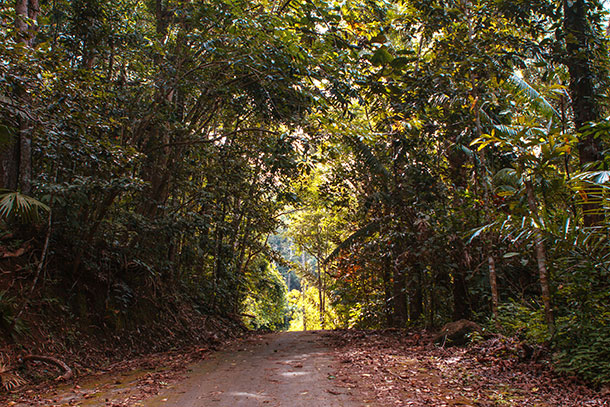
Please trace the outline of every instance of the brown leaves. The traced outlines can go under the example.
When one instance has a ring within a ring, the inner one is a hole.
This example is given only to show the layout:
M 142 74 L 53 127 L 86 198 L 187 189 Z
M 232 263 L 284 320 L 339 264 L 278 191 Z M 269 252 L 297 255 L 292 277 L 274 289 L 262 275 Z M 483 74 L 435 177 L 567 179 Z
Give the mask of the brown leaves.
M 567 378 L 559 377 L 538 361 L 524 363 L 522 345 L 518 340 L 507 338 L 494 338 L 472 347 L 443 349 L 429 343 L 430 336 L 425 332 L 414 334 L 406 332 L 346 332 L 333 333 L 329 338 L 339 352 L 341 382 L 355 384 L 365 392 L 379 406 L 495 406 L 500 405 L 523 406 L 609 406 L 609 398 Z

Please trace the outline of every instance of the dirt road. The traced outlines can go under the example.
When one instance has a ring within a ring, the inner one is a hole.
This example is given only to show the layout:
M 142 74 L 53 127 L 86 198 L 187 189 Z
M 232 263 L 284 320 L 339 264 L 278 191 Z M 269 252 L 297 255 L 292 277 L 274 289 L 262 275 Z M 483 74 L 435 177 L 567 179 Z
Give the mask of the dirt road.
M 267 335 L 257 343 L 248 344 L 236 350 L 216 353 L 207 360 L 193 366 L 186 380 L 165 389 L 156 397 L 142 402 L 141 406 L 152 407 L 162 406 L 197 407 L 277 406 L 294 407 L 354 407 L 367 406 L 362 402 L 357 400 L 356 390 L 345 387 L 335 376 L 335 361 L 319 332 L 291 332 Z
M 387 331 L 349 331 L 254 334 L 225 343 L 222 351 L 212 352 L 206 347 L 155 354 L 132 360 L 125 366 L 56 386 L 40 385 L 41 392 L 31 387 L 0 401 L 0 406 L 27 407 L 169 407 L 236 407 L 240 406 L 327 407 L 411 406 L 422 407 L 482 406 L 545 407 L 610 407 L 610 391 L 604 388 L 598 391 L 573 378 L 559 376 L 539 361 L 521 361 L 515 353 L 508 352 L 515 343 L 506 338 L 494 338 L 465 347 L 439 347 L 432 343 L 433 334 L 410 331 L 391 330 Z

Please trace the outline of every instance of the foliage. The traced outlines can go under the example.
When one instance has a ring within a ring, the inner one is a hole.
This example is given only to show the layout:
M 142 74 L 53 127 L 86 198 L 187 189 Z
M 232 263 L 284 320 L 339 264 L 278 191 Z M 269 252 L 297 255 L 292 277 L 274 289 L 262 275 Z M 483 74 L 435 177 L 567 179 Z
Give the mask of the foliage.
M 531 343 L 541 344 L 549 340 L 548 330 L 544 319 L 544 315 L 538 304 L 525 304 L 514 301 L 510 301 L 500 305 L 500 323 L 509 335 L 517 335 L 522 337 Z
M 50 208 L 43 203 L 33 198 L 18 192 L 5 192 L 0 195 L 0 218 L 7 220 L 17 219 L 23 222 L 37 222 L 41 220 L 41 212 L 49 212 Z
M 253 329 L 258 329 L 281 330 L 286 327 L 286 322 L 285 317 L 287 304 L 286 302 L 287 288 L 283 278 L 274 266 L 261 260 L 248 274 L 253 274 L 247 277 L 248 283 L 247 290 L 242 306 L 244 314 L 251 315 L 245 318 L 246 326 Z
M 84 324 L 118 330 L 144 317 L 133 311 L 145 301 L 171 308 L 177 300 L 189 302 L 202 314 L 251 315 L 244 320 L 252 328 L 284 329 L 286 313 L 292 313 L 291 329 L 340 326 L 364 328 L 432 326 L 464 318 L 494 319 L 500 329 L 522 333 L 533 341 L 550 341 L 561 370 L 580 372 L 597 384 L 608 381 L 594 355 L 603 356 L 609 318 L 608 255 L 609 201 L 607 93 L 608 41 L 602 27 L 604 12 L 596 1 L 553 2 L 460 1 L 395 2 L 350 0 L 271 3 L 248 0 L 132 3 L 121 0 L 45 1 L 25 29 L 16 23 L 14 6 L 0 7 L 0 141 L 3 178 L 12 170 L 31 191 L 15 187 L 0 197 L 0 218 L 33 221 L 52 208 L 47 237 L 32 242 L 44 248 L 36 267 L 46 296 L 65 291 L 67 308 Z M 8 232 L 1 244 L 9 248 L 19 238 Z
M 17 299 L 13 297 L 5 290 L 0 291 L 0 326 L 4 332 L 4 333 L 12 336 L 17 335 L 22 335 L 27 332 L 27 328 L 17 309 L 18 305 Z
M 590 327 L 581 330 L 580 335 L 566 335 L 561 339 L 571 344 L 560 347 L 561 350 L 555 355 L 556 369 L 559 372 L 576 373 L 588 381 L 597 385 L 610 382 L 609 372 L 610 364 L 608 361 L 610 358 L 609 350 L 610 342 L 610 336 L 608 333 L 608 326 L 606 325 L 598 328 Z
M 322 320 L 324 322 L 324 329 L 332 329 L 337 327 L 336 319 L 336 315 L 332 308 L 326 310 L 322 319 L 320 314 L 319 299 L 319 293 L 316 287 L 312 286 L 301 292 L 293 289 L 288 295 L 289 308 L 291 310 L 288 330 L 292 331 L 309 330 L 318 330 L 323 328 Z
M 283 292 L 275 271 L 259 268 L 261 259 L 274 257 L 265 239 L 278 227 L 278 215 L 292 195 L 290 181 L 299 175 L 304 156 L 304 134 L 295 130 L 308 112 L 316 108 L 315 98 L 331 103 L 312 82 L 338 71 L 344 51 L 333 51 L 334 61 L 326 58 L 333 34 L 313 35 L 319 17 L 310 4 L 293 6 L 280 13 L 271 5 L 248 1 L 177 4 L 169 2 L 131 4 L 120 0 L 98 0 L 92 1 L 43 3 L 30 43 L 24 44 L 14 29 L 15 8 L 2 5 L 0 32 L 0 123 L 6 164 L 9 149 L 25 136 L 32 142 L 32 198 L 16 192 L 3 195 L 1 215 L 34 218 L 48 206 L 54 209 L 50 257 L 43 265 L 59 270 L 45 288 L 72 287 L 68 301 L 77 317 L 125 325 L 120 319 L 138 318 L 132 311 L 144 296 L 166 307 L 167 298 L 182 298 L 194 302 L 203 313 L 237 314 L 245 302 L 258 313 L 256 326 L 280 327 Z M 248 297 L 252 287 L 265 281 L 274 300 L 259 302 L 265 296 Z M 19 131 L 27 120 L 27 134 Z

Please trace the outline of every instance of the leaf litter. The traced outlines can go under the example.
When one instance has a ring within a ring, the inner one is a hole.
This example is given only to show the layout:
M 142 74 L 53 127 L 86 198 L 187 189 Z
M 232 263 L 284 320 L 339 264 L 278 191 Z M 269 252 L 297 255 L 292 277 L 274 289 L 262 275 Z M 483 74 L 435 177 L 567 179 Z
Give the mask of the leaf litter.
M 338 378 L 343 387 L 356 388 L 364 394 L 365 406 L 437 406 L 441 407 L 460 406 L 513 406 L 546 407 L 554 406 L 571 407 L 581 406 L 604 407 L 610 406 L 610 391 L 596 391 L 574 377 L 561 376 L 553 372 L 549 362 L 540 357 L 524 359 L 519 342 L 511 338 L 496 337 L 465 347 L 442 347 L 433 343 L 433 335 L 425 332 L 393 330 L 373 331 L 350 331 L 329 332 L 325 336 L 337 353 L 339 369 Z

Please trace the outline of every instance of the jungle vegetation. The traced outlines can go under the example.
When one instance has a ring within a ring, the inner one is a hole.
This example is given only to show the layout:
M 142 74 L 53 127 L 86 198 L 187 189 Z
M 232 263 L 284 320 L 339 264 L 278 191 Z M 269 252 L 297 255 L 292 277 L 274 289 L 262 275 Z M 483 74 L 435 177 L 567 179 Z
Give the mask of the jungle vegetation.
M 608 42 L 606 9 L 598 0 L 403 0 L 18 0 L 0 2 L 0 154 L 2 267 L 7 277 L 0 290 L 0 326 L 5 336 L 27 335 L 24 310 L 34 303 L 58 301 L 66 315 L 115 333 L 139 323 L 149 302 L 159 309 L 189 303 L 200 314 L 241 316 L 251 328 L 285 329 L 290 325 L 289 313 L 311 328 L 434 327 L 455 319 L 473 319 L 494 330 L 551 346 L 557 370 L 577 373 L 595 384 L 610 383 L 610 283 L 608 134 Z

